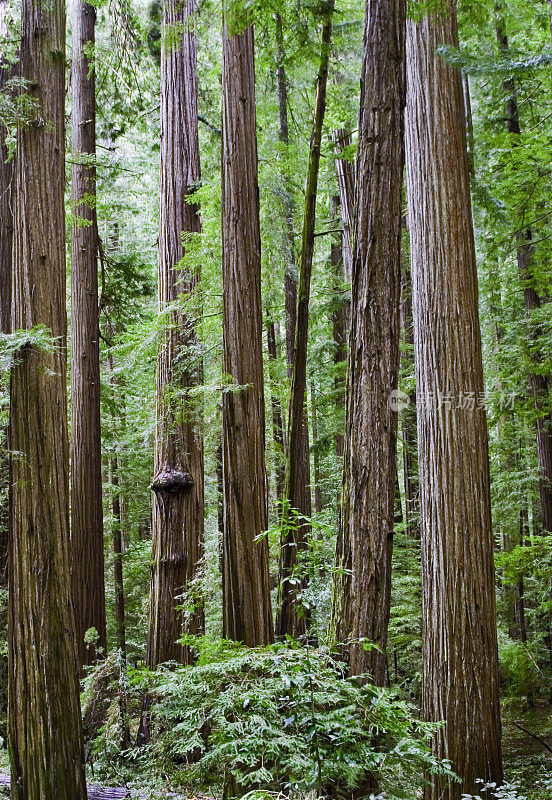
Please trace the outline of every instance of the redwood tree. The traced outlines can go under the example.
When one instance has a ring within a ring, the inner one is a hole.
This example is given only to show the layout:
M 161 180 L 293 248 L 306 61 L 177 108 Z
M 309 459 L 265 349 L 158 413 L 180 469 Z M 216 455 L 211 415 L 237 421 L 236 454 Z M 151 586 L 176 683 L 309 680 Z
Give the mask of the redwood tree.
M 189 595 L 186 601 L 194 606 L 185 614 L 181 612 L 182 595 L 191 589 L 191 581 L 197 577 L 203 551 L 204 505 L 203 448 L 200 407 L 191 390 L 202 381 L 196 334 L 193 327 L 194 290 L 200 275 L 181 263 L 185 255 L 184 235 L 200 231 L 199 207 L 189 201 L 200 181 L 197 96 L 197 48 L 191 20 L 195 10 L 195 0 L 165 0 L 161 57 L 161 182 L 158 285 L 159 311 L 166 316 L 157 358 L 155 473 L 153 480 L 153 542 L 148 639 L 148 663 L 151 668 L 164 661 L 173 660 L 188 664 L 192 656 L 190 649 L 177 643 L 182 633 L 203 633 L 204 615 L 201 598 Z
M 445 786 L 435 777 L 425 792 L 425 800 L 458 800 L 463 792 L 477 794 L 476 778 L 499 782 L 502 776 L 500 742 L 499 688 L 492 533 L 491 528 L 488 447 L 485 409 L 464 399 L 481 396 L 483 389 L 482 353 L 478 312 L 478 291 L 461 75 L 435 52 L 439 45 L 457 46 L 455 0 L 448 1 L 445 13 L 407 24 L 407 169 L 411 244 L 418 417 L 423 587 L 423 713 L 428 720 L 444 720 L 445 726 L 435 734 L 434 746 L 437 756 L 449 758 L 463 783 Z
M 73 221 L 71 235 L 71 511 L 72 569 L 78 654 L 81 665 L 91 664 L 98 656 L 98 647 L 105 653 L 106 635 L 101 454 L 99 337 L 98 284 L 98 234 L 96 208 L 95 127 L 95 84 L 93 58 L 96 9 L 84 0 L 74 0 L 72 25 L 72 103 L 71 116 Z M 94 627 L 99 635 L 95 644 L 85 644 L 85 632 Z
M 223 371 L 228 384 L 223 393 L 223 474 L 224 496 L 223 571 L 223 633 L 226 638 L 241 641 L 250 646 L 267 644 L 273 640 L 273 630 L 267 537 L 257 538 L 268 528 L 267 487 L 265 460 L 265 416 L 262 343 L 261 256 L 255 102 L 254 35 L 252 26 L 236 33 L 232 25 L 236 21 L 226 18 L 223 36 L 222 182 L 223 308 Z
M 6 144 L 7 128 L 0 122 L 0 333 L 10 333 L 11 329 L 12 252 L 13 229 L 12 192 L 13 162 L 8 159 L 8 150 Z M 8 534 L 9 518 L 7 495 L 9 480 L 9 466 L 7 457 L 3 453 L 0 458 L 0 586 L 7 587 Z M 0 58 L 0 91 L 2 91 L 11 76 L 12 68 Z M 6 0 L 0 1 L 0 38 L 6 34 L 4 16 L 7 6 Z M 5 439 L 8 431 L 0 430 L 0 446 L 5 452 L 7 449 Z
M 35 0 L 23 0 L 21 12 L 20 74 L 36 102 L 30 121 L 18 125 L 15 179 L 13 270 L 13 329 L 29 331 L 28 341 L 19 350 L 11 379 L 11 531 L 9 591 L 9 733 L 12 780 L 11 795 L 15 800 L 85 800 L 86 794 L 83 759 L 78 673 L 69 567 L 69 459 L 66 390 L 66 290 L 64 185 L 65 177 L 65 11 L 63 0 L 44 4 Z M 37 345 L 37 335 L 30 332 L 41 325 L 52 339 Z
M 337 549 L 337 573 L 332 614 L 334 635 L 338 641 L 347 644 L 350 670 L 355 675 L 370 672 L 376 684 L 383 685 L 386 677 L 385 651 L 390 608 L 391 562 L 396 480 L 396 451 L 397 415 L 390 402 L 391 393 L 397 388 L 399 359 L 400 241 L 404 148 L 403 144 L 405 89 L 404 74 L 405 0 L 367 0 L 366 6 L 357 159 L 357 201 L 352 283 L 351 327 L 347 395 L 345 450 L 341 517 Z M 376 644 L 378 649 L 364 649 L 364 639 Z

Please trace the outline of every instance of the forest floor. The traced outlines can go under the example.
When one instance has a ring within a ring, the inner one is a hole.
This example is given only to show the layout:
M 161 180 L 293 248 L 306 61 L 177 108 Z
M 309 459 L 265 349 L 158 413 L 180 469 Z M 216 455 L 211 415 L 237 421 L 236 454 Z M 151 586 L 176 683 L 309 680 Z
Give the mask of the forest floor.
M 540 701 L 532 709 L 524 700 L 504 700 L 502 707 L 503 737 L 503 752 L 505 780 L 516 789 L 511 793 L 500 796 L 508 800 L 552 800 L 552 704 Z M 141 786 L 138 774 L 135 786 L 108 788 L 89 785 L 89 800 L 157 800 L 208 800 L 204 794 L 180 793 L 171 792 L 166 786 L 150 787 Z M 0 754 L 0 797 L 9 797 L 9 765 L 7 759 L 7 751 L 1 749 Z

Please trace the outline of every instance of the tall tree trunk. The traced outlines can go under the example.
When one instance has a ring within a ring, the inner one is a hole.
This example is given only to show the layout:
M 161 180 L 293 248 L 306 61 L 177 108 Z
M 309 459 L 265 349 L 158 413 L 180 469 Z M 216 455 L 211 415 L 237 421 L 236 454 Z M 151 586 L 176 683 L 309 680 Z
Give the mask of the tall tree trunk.
M 71 199 L 74 218 L 71 233 L 71 515 L 72 567 L 76 634 L 79 662 L 83 666 L 93 663 L 106 649 L 106 626 L 101 457 L 98 274 L 97 264 L 99 243 L 95 200 L 96 190 L 95 144 L 95 87 L 93 50 L 95 39 L 96 9 L 84 0 L 76 0 L 73 9 L 72 32 L 72 80 L 71 140 L 73 154 Z M 85 632 L 94 627 L 98 635 L 95 643 L 85 643 Z
M 193 652 L 177 642 L 183 633 L 198 634 L 204 631 L 204 611 L 202 601 L 196 597 L 187 598 L 195 608 L 185 616 L 178 608 L 191 582 L 196 578 L 203 553 L 204 498 L 203 447 L 199 404 L 189 390 L 201 382 L 196 335 L 190 317 L 198 275 L 177 267 L 185 255 L 183 235 L 200 231 L 199 208 L 187 201 L 200 183 L 200 170 L 197 107 L 197 56 L 195 35 L 191 29 L 196 0 L 164 0 L 163 43 L 161 54 L 161 184 L 158 287 L 159 309 L 166 317 L 157 360 L 155 470 L 152 486 L 153 496 L 152 568 L 148 636 L 148 662 L 150 669 L 167 660 L 191 663 Z
M 123 523 L 121 509 L 121 499 L 119 485 L 119 463 L 116 455 L 109 460 L 109 476 L 112 489 L 112 510 L 113 576 L 115 600 L 114 615 L 117 645 L 120 655 L 121 678 L 124 677 L 127 660 L 125 608 L 123 569 Z M 124 684 L 121 679 L 118 697 L 119 713 L 122 733 L 121 738 L 121 746 L 123 750 L 128 748 L 130 743 L 130 737 L 127 719 L 127 699 Z
M 6 144 L 7 128 L 0 121 L 0 333 L 11 333 L 12 257 L 13 223 L 12 196 L 13 162 L 8 160 L 8 150 Z M 0 430 L 0 446 L 1 450 L 0 461 L 0 586 L 7 589 L 8 575 L 8 540 L 9 518 L 8 495 L 9 477 L 9 460 L 4 454 L 9 450 L 6 441 L 8 430 Z M 12 75 L 12 68 L 0 58 L 0 92 L 3 88 Z M 6 0 L 0 1 L 0 38 L 7 34 L 4 16 L 9 4 Z
M 64 185 L 65 181 L 65 4 L 60 0 L 45 5 L 34 0 L 23 0 L 19 72 L 36 102 L 31 123 L 26 122 L 17 129 L 17 144 L 13 262 L 13 329 L 30 330 L 42 324 L 54 339 L 51 349 L 41 348 L 30 342 L 22 347 L 12 372 L 10 432 L 11 458 L 9 616 L 9 727 L 11 770 L 11 795 L 14 800 L 83 800 L 87 796 L 84 772 L 78 672 L 69 559 L 69 459 L 66 387 L 66 297 Z
M 295 209 L 293 187 L 289 178 L 287 164 L 282 168 L 283 200 L 285 223 L 283 234 L 283 252 L 285 263 L 285 298 L 286 320 L 286 354 L 288 369 L 288 376 L 291 380 L 294 353 L 296 318 L 297 290 L 297 275 L 295 253 L 294 213 Z M 280 143 L 287 149 L 289 144 L 288 103 L 288 89 L 285 65 L 285 54 L 282 21 L 279 13 L 275 13 L 275 31 L 277 59 L 278 136 Z
M 323 509 L 323 504 L 321 482 L 322 477 L 320 465 L 320 457 L 317 445 L 318 439 L 318 432 L 317 411 L 315 383 L 312 381 L 310 387 L 311 410 L 313 449 L 314 475 L 315 485 L 314 497 L 315 501 L 315 510 L 316 514 L 321 514 Z
M 286 223 L 283 232 L 283 251 L 285 262 L 284 292 L 285 296 L 286 328 L 286 357 L 288 378 L 291 382 L 295 355 L 295 345 L 297 310 L 297 269 L 295 247 L 294 212 L 295 212 L 294 190 L 286 165 L 282 170 L 283 198 L 284 214 Z M 295 507 L 301 518 L 309 519 L 312 514 L 312 506 L 308 417 L 306 402 L 301 413 L 300 438 L 295 455 L 297 476 L 295 502 Z M 276 12 L 275 19 L 277 62 L 278 130 L 279 140 L 287 152 L 289 141 L 288 110 L 288 87 L 285 66 L 285 51 L 281 16 Z M 276 629 L 279 635 L 285 635 L 281 626 L 287 624 L 281 620 L 281 606 L 279 602 Z M 282 550 L 280 556 L 279 585 L 284 580 L 285 558 Z M 306 632 L 306 618 L 299 626 L 298 635 Z M 308 525 L 303 525 L 299 535 L 305 538 L 308 534 Z M 289 442 L 286 437 L 286 460 Z M 285 534 L 280 545 L 284 546 Z
M 357 163 L 357 202 L 352 288 L 352 302 L 346 419 L 346 432 L 342 504 L 337 551 L 338 557 L 332 614 L 332 627 L 337 641 L 349 644 L 349 664 L 352 675 L 370 673 L 376 685 L 385 685 L 387 669 L 385 650 L 390 609 L 391 563 L 396 481 L 397 415 L 390 402 L 391 393 L 397 389 L 399 362 L 399 335 L 401 200 L 404 162 L 403 124 L 405 97 L 404 65 L 405 17 L 406 13 L 404 0 L 367 1 L 366 6 Z M 377 649 L 364 649 L 364 639 L 377 645 Z
M 308 627 L 308 616 L 303 609 L 299 610 L 296 600 L 300 585 L 292 579 L 299 551 L 307 546 L 307 527 L 300 518 L 295 520 L 294 512 L 307 516 L 299 504 L 304 497 L 305 479 L 301 465 L 301 455 L 305 434 L 308 447 L 308 434 L 305 430 L 306 409 L 308 321 L 311 277 L 315 238 L 316 204 L 323 120 L 326 106 L 326 93 L 334 2 L 329 0 L 326 7 L 321 36 L 321 52 L 317 80 L 315 105 L 307 173 L 297 296 L 297 305 L 294 352 L 288 423 L 285 488 L 284 495 L 286 503 L 282 523 L 282 539 L 280 573 L 280 587 L 281 599 L 277 630 L 279 636 L 290 635 L 295 638 L 305 634 Z
M 119 484 L 119 465 L 118 458 L 115 454 L 109 461 L 110 482 L 112 487 L 112 510 L 113 524 L 112 533 L 114 558 L 113 565 L 113 574 L 115 601 L 114 615 L 115 621 L 117 646 L 121 654 L 122 660 L 126 662 L 126 631 L 124 585 L 123 570 L 123 548 L 122 525 L 121 502 Z
M 346 158 L 339 157 L 345 148 L 349 147 L 352 142 L 351 134 L 344 129 L 338 129 L 332 132 L 331 138 L 335 145 L 337 151 L 336 164 L 341 218 L 343 227 L 342 242 L 343 271 L 346 279 L 350 282 L 352 277 L 353 263 L 353 211 L 355 192 L 355 166 L 353 162 Z
M 267 485 L 265 459 L 265 413 L 262 338 L 261 255 L 255 101 L 254 52 L 254 36 L 252 26 L 238 34 L 229 34 L 225 22 L 223 42 L 222 183 L 223 303 L 223 372 L 231 383 L 223 393 L 224 542 L 223 549 L 223 631 L 226 638 L 244 642 L 248 646 L 263 645 L 273 641 L 273 620 L 271 608 L 268 542 L 266 538 L 257 539 L 268 528 Z
M 478 292 L 461 76 L 434 51 L 441 44 L 457 47 L 456 2 L 449 0 L 447 13 L 407 24 L 407 165 L 414 308 L 417 392 L 421 400 L 418 412 L 423 582 L 423 712 L 426 719 L 446 721 L 434 739 L 435 754 L 449 759 L 463 783 L 447 785 L 434 776 L 425 792 L 426 800 L 456 800 L 464 793 L 478 793 L 475 779 L 501 782 L 501 769 L 497 642 L 487 434 L 485 409 L 463 408 L 462 397 L 479 396 L 483 389 L 482 353 L 478 312 Z
M 416 392 L 414 388 L 408 398 L 408 403 L 401 411 L 401 422 L 403 453 L 403 485 L 405 501 L 405 510 L 406 532 L 413 539 L 419 539 L 419 492 L 418 469 L 416 400 Z M 408 354 L 404 357 L 408 367 L 412 367 L 412 359 L 414 351 L 414 335 L 412 311 L 412 284 L 410 266 L 405 264 L 402 270 L 401 285 L 401 324 L 404 342 Z
M 267 329 L 267 346 L 269 361 L 269 372 L 271 384 L 271 400 L 274 449 L 276 493 L 277 500 L 281 501 L 283 497 L 285 474 L 285 462 L 284 458 L 285 444 L 283 415 L 281 402 L 277 386 L 277 378 L 274 368 L 278 358 L 277 335 L 280 327 L 268 317 L 266 325 Z
M 550 374 L 543 374 L 538 370 L 531 370 L 529 377 L 529 390 L 534 402 L 536 417 L 535 423 L 536 441 L 539 470 L 539 492 L 543 526 L 546 531 L 552 531 L 552 414 L 543 412 L 543 407 L 548 397 L 550 385 Z M 530 324 L 533 312 L 541 307 L 542 300 L 535 288 L 532 258 L 533 254 L 532 233 L 528 227 L 516 233 L 517 264 L 520 278 L 524 286 L 524 297 L 526 313 Z M 503 89 L 506 95 L 506 115 L 508 132 L 511 138 L 511 148 L 518 146 L 516 139 L 521 133 L 521 129 L 515 84 L 513 78 L 508 78 L 503 81 Z M 502 9 L 501 4 L 497 2 L 496 7 L 498 14 L 496 25 L 497 42 L 501 53 L 508 56 L 509 48 L 505 21 L 501 14 Z M 542 333 L 538 328 L 530 331 L 531 338 L 536 341 Z
M 336 368 L 336 373 L 334 381 L 335 407 L 338 418 L 338 431 L 335 437 L 337 457 L 342 458 L 344 454 L 344 435 L 341 431 L 341 419 L 345 406 L 345 392 L 346 382 L 343 375 L 338 371 L 347 359 L 347 341 L 350 313 L 350 301 L 336 302 L 336 304 L 332 312 L 332 327 L 334 346 L 333 362 Z M 330 259 L 335 281 L 336 292 L 342 292 L 344 272 L 345 246 L 345 235 L 344 230 L 341 234 L 333 235 L 330 254 Z M 331 195 L 330 200 L 330 214 L 333 224 L 340 215 L 340 195 Z

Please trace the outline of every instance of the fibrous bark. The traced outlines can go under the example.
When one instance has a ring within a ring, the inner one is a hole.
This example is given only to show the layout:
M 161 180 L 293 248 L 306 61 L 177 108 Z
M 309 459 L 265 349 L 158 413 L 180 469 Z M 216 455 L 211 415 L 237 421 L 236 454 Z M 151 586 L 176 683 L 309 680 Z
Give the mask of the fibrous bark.
M 9 643 L 9 732 L 12 781 L 11 796 L 16 800 L 86 800 L 77 660 L 69 559 L 69 458 L 66 389 L 66 290 L 64 185 L 65 181 L 65 9 L 63 0 L 56 0 L 46 5 L 35 0 L 23 0 L 19 72 L 37 103 L 29 123 L 21 124 L 17 132 L 17 144 L 13 262 L 13 330 L 30 330 L 42 324 L 52 337 L 51 347 L 38 347 L 30 334 L 29 344 L 21 348 L 11 376 L 10 438 L 11 448 Z
M 225 637 L 253 646 L 266 644 L 274 640 L 267 539 L 258 537 L 268 528 L 267 487 L 265 460 L 265 411 L 262 342 L 261 255 L 255 102 L 254 37 L 252 26 L 240 33 L 230 33 L 225 25 L 223 40 L 222 185 L 223 303 L 223 371 L 229 384 L 223 393 L 223 472 L 224 494 L 223 581 L 223 632 Z
M 185 254 L 184 234 L 200 231 L 199 207 L 188 200 L 200 183 L 200 170 L 197 107 L 197 56 L 195 35 L 191 29 L 195 0 L 164 0 L 163 45 L 161 53 L 161 183 L 158 285 L 159 311 L 167 316 L 159 345 L 157 361 L 155 471 L 151 487 L 153 491 L 152 567 L 148 637 L 148 664 L 152 668 L 168 660 L 190 663 L 193 653 L 178 642 L 183 633 L 198 634 L 204 630 L 204 610 L 200 597 L 189 596 L 186 601 L 194 607 L 185 616 L 179 608 L 198 571 L 203 552 L 204 501 L 203 448 L 200 407 L 191 390 L 201 382 L 201 370 L 197 339 L 191 320 L 195 288 L 199 275 L 179 265 Z
M 95 82 L 92 49 L 95 41 L 95 8 L 84 0 L 76 0 L 73 9 L 72 32 L 72 107 L 71 111 L 72 181 L 71 195 L 73 214 L 71 237 L 71 515 L 72 569 L 78 654 L 80 665 L 92 664 L 106 649 L 106 631 L 101 455 L 99 336 L 98 282 L 98 235 L 96 210 L 95 125 Z M 94 643 L 85 643 L 85 632 L 94 627 L 99 635 Z
M 376 684 L 383 685 L 386 679 L 386 643 L 390 609 L 391 563 L 395 500 L 397 415 L 390 402 L 391 394 L 397 388 L 399 359 L 400 241 L 404 147 L 403 142 L 405 90 L 404 78 L 405 0 L 368 1 L 366 5 L 357 162 L 357 202 L 354 247 L 344 469 L 341 516 L 337 549 L 337 567 L 332 614 L 332 628 L 336 640 L 347 645 L 350 671 L 355 675 L 370 673 Z M 365 640 L 378 648 L 364 648 Z
M 418 23 L 407 23 L 407 165 L 415 335 L 421 516 L 423 593 L 423 713 L 427 720 L 444 720 L 445 726 L 434 736 L 435 755 L 449 758 L 463 783 L 446 785 L 434 776 L 425 792 L 426 800 L 457 800 L 463 792 L 477 794 L 476 778 L 500 782 L 502 775 L 500 745 L 499 687 L 492 532 L 491 527 L 487 428 L 485 410 L 464 400 L 483 393 L 482 353 L 478 309 L 478 292 L 461 75 L 435 53 L 439 45 L 457 46 L 455 0 L 450 0 L 443 16 L 427 17 Z
M 13 222 L 12 196 L 13 162 L 8 157 L 6 142 L 7 129 L 0 121 L 0 333 L 11 333 L 12 254 Z M 0 430 L 0 447 L 2 451 L 0 458 L 0 586 L 7 587 L 8 573 L 8 539 L 9 517 L 8 501 L 9 469 L 8 457 L 3 454 L 7 451 L 7 430 Z M 0 92 L 4 89 L 7 82 L 12 76 L 12 67 L 0 58 Z M 0 37 L 6 35 L 4 16 L 8 5 L 7 0 L 3 0 L 0 4 Z

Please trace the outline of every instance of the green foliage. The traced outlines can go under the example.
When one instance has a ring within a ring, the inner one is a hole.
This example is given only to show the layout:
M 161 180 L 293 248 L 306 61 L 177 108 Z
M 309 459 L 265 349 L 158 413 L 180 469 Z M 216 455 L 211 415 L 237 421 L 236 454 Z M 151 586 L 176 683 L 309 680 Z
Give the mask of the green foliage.
M 264 649 L 247 649 L 237 644 L 189 637 L 185 641 L 199 650 L 197 666 L 151 674 L 151 689 L 158 698 L 151 711 L 158 731 L 150 753 L 177 782 L 216 786 L 233 781 L 243 793 L 251 789 L 304 793 L 315 790 L 320 797 L 339 791 L 347 795 L 369 783 L 371 773 L 377 776 L 387 799 L 411 798 L 427 772 L 453 777 L 448 766 L 432 757 L 428 744 L 433 727 L 416 719 L 410 707 L 387 690 L 343 676 L 343 668 L 324 651 L 303 648 L 291 643 Z
M 505 691 L 509 696 L 520 697 L 527 697 L 531 702 L 538 693 L 542 683 L 542 675 L 539 669 L 535 647 L 509 637 L 503 634 L 499 634 L 499 652 L 501 676 Z
M 46 353 L 52 353 L 56 345 L 56 339 L 52 337 L 51 332 L 42 324 L 31 329 L 19 330 L 9 334 L 4 333 L 0 333 L 0 371 L 9 371 L 14 364 L 21 359 L 26 351 L 31 348 L 35 348 L 40 351 Z

